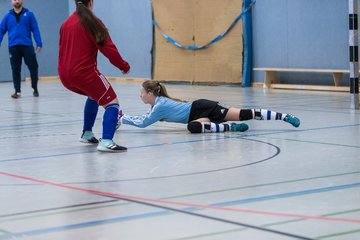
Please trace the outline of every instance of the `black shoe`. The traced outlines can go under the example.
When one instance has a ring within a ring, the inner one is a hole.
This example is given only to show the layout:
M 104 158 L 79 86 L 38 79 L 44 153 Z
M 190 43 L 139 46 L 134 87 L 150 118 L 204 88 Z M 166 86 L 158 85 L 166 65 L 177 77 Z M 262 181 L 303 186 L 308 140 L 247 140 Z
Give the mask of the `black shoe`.
M 21 97 L 21 93 L 20 92 L 16 92 L 10 96 L 15 99 L 16 99 Z
M 39 97 L 39 93 L 38 90 L 34 90 L 33 95 L 35 97 Z

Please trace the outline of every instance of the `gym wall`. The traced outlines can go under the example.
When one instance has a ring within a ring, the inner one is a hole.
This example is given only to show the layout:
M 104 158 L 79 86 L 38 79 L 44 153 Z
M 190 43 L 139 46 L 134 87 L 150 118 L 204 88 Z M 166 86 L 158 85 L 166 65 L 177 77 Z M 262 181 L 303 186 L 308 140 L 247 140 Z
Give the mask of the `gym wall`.
M 94 13 L 102 20 L 109 30 L 111 38 L 117 46 L 120 53 L 124 59 L 130 63 L 131 67 L 131 72 L 127 75 L 122 75 L 121 71 L 113 66 L 100 52 L 98 55 L 98 61 L 99 69 L 104 75 L 114 77 L 148 78 L 151 78 L 152 23 L 151 7 L 150 0 L 124 0 L 120 1 L 116 0 L 106 0 L 108 1 L 94 0 Z M 75 10 L 75 4 L 73 0 L 68 0 L 69 6 L 69 15 Z
M 155 28 L 154 45 L 154 79 L 172 81 L 180 81 L 202 83 L 240 83 L 242 79 L 243 52 L 242 29 L 241 19 L 226 36 L 219 41 L 209 47 L 198 50 L 190 50 L 178 47 L 168 41 L 161 35 L 161 31 L 183 45 L 199 46 L 203 46 L 228 29 L 234 20 L 238 17 L 242 10 L 242 0 L 175 0 L 171 1 L 165 0 L 153 0 L 154 17 L 160 28 Z
M 348 5 L 348 1 L 344 0 L 275 0 L 262 0 L 257 1 L 253 9 L 253 53 L 254 67 L 308 68 L 331 69 L 348 69 Z M 333 84 L 332 74 L 292 74 L 280 73 L 279 78 L 281 82 L 313 84 Z M 259 82 L 263 82 L 263 73 L 259 72 L 254 72 L 252 81 Z M 347 84 L 345 76 L 342 84 Z
M 68 3 L 64 1 L 34 0 L 23 0 L 23 6 L 33 11 L 38 22 L 43 43 L 43 50 L 39 53 L 37 55 L 39 66 L 39 76 L 52 76 L 57 75 L 58 49 L 59 37 L 59 31 L 61 23 L 65 20 L 68 15 Z M 11 66 L 10 66 L 8 46 L 8 34 L 6 34 L 2 42 L 0 49 L 0 81 L 12 81 Z M 2 0 L 0 3 L 0 18 L 2 19 L 4 16 L 12 7 L 10 0 Z M 23 60 L 22 69 L 22 79 L 24 79 L 30 75 L 28 70 Z
M 254 67 L 324 68 L 348 69 L 348 1 L 334 0 L 258 0 L 253 9 L 253 57 Z M 129 77 L 151 78 L 152 43 L 151 0 L 125 0 L 121 1 L 113 0 L 104 1 L 95 0 L 95 12 L 106 24 L 114 41 L 118 46 L 121 53 L 133 66 Z M 24 0 L 24 6 L 35 12 L 39 25 L 44 43 L 44 50 L 38 55 L 40 76 L 53 76 L 57 74 L 58 40 L 60 25 L 74 9 L 74 1 Z M 0 81 L 12 81 L 6 34 L 0 48 Z M 317 74 L 304 76 L 300 74 L 290 73 L 292 74 L 280 74 L 280 80 L 289 81 L 305 80 L 312 83 L 318 81 L 332 83 L 332 77 Z M 121 76 L 121 73 L 99 54 L 99 67 L 106 75 L 115 76 Z M 0 5 L 0 19 L 11 7 L 11 0 L 1 0 Z M 252 75 L 255 82 L 262 82 L 263 73 L 257 72 Z M 28 70 L 23 66 L 23 78 L 29 75 Z

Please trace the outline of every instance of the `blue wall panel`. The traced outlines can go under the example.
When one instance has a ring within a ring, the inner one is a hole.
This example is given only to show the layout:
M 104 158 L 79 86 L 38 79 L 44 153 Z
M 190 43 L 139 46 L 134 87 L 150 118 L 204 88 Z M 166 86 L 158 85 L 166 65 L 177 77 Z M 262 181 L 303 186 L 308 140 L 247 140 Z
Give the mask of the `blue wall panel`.
M 26 0 L 22 5 L 34 12 L 38 22 L 43 42 L 43 50 L 37 56 L 39 64 L 39 76 L 52 76 L 57 75 L 58 49 L 59 35 L 59 29 L 61 24 L 68 15 L 68 3 L 64 1 L 33 0 L 32 0 Z M 8 50 L 8 42 L 7 40 L 8 36 L 6 33 L 0 49 L 0 81 L 12 81 Z M 12 8 L 11 0 L 0 1 L 0 14 L 1 20 L 7 11 Z M 22 76 L 23 78 L 29 76 L 29 72 L 23 61 L 23 67 Z
M 152 57 L 151 53 L 152 45 L 152 21 L 151 2 L 148 0 L 124 0 L 120 1 L 116 0 L 107 0 L 105 4 L 103 1 L 95 0 L 94 5 L 94 12 L 105 24 L 109 30 L 111 38 L 118 48 L 123 58 L 129 62 L 131 66 L 131 72 L 125 77 L 130 77 L 151 78 L 151 67 Z M 100 53 L 98 59 L 99 69 L 104 75 L 117 77 L 123 77 L 121 71 L 116 68 Z M 74 11 L 75 7 L 74 1 L 69 0 L 69 15 Z
M 288 20 L 288 65 L 293 66 L 307 68 L 339 68 L 344 69 L 348 68 L 348 62 L 347 58 L 348 52 L 348 6 L 347 1 L 331 0 L 320 0 L 315 1 L 307 0 L 303 1 L 289 1 L 288 11 L 289 15 Z
M 342 0 L 275 0 L 261 0 L 256 3 L 253 12 L 254 59 L 254 67 L 273 67 L 296 68 L 307 68 L 348 69 L 348 1 Z M 280 74 L 285 79 L 302 79 L 312 81 L 323 81 L 331 83 L 332 80 L 331 75 L 307 74 L 297 74 Z M 254 81 L 262 81 L 263 74 L 254 72 Z

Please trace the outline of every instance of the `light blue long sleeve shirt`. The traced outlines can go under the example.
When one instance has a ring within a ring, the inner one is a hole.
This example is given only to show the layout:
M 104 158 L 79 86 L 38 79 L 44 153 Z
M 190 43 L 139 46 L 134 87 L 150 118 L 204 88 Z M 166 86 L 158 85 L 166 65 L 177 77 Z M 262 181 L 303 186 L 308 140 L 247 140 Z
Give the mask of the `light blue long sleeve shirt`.
M 148 113 L 140 116 L 130 116 L 126 114 L 122 117 L 122 124 L 132 125 L 137 127 L 144 128 L 158 121 L 162 121 L 180 123 L 188 123 L 192 102 L 178 102 L 168 98 L 164 97 L 157 97 L 155 101 L 155 105 L 152 107 Z

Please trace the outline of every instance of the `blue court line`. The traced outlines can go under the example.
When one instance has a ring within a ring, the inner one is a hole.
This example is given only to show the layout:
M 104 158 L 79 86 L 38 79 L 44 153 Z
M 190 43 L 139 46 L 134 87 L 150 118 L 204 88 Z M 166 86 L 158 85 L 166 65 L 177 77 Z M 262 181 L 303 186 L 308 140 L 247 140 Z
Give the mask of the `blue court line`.
M 139 214 L 121 217 L 107 219 L 103 220 L 93 221 L 75 224 L 66 225 L 57 227 L 38 229 L 27 231 L 15 233 L 10 233 L 2 235 L 0 235 L 1 240 L 17 238 L 18 237 L 27 237 L 31 236 L 51 233 L 67 231 L 75 229 L 77 229 L 94 226 L 114 223 L 127 221 L 143 219 L 162 216 L 173 214 L 169 211 L 157 211 L 159 212 L 155 212 L 143 214 Z
M 0 239 L 10 239 L 16 237 L 21 237 L 38 235 L 43 234 L 52 233 L 94 226 L 112 223 L 143 219 L 147 218 L 163 216 L 172 214 L 172 211 L 163 211 L 154 212 L 118 217 L 106 219 L 73 224 L 66 225 L 62 226 L 31 230 L 29 231 L 0 235 Z M 259 202 L 286 198 L 302 196 L 312 194 L 320 193 L 353 188 L 360 187 L 360 182 L 348 184 L 329 187 L 319 188 L 285 193 L 249 198 L 232 201 L 223 202 L 211 204 L 208 206 L 216 206 L 220 207 L 237 205 L 249 203 Z M 182 210 L 185 211 L 197 211 L 202 209 L 187 207 Z
M 326 192 L 339 190 L 351 188 L 360 187 L 360 182 L 349 184 L 348 184 L 329 187 L 313 189 L 291 192 L 280 194 L 271 195 L 259 197 L 249 198 L 241 200 L 237 200 L 221 203 L 214 204 L 209 206 L 216 206 L 223 207 L 241 204 L 256 202 L 263 201 L 278 199 L 300 196 L 311 194 Z
M 275 131 L 263 133 L 257 133 L 247 134 L 235 137 L 228 137 L 231 138 L 240 138 L 256 136 L 265 136 L 277 134 L 287 133 L 296 132 L 296 133 L 301 132 L 307 132 L 320 130 L 335 129 L 339 128 L 356 127 L 360 127 L 360 124 L 353 124 L 349 125 L 344 125 L 334 126 L 315 128 L 304 129 L 300 130 L 301 129 L 287 130 Z M 357 146 L 347 146 L 350 147 L 359 147 Z M 303 140 L 298 140 L 301 141 Z
M 218 140 L 233 139 L 238 139 L 255 136 L 266 136 L 270 135 L 286 133 L 295 132 L 307 132 L 319 130 L 322 130 L 338 128 L 355 127 L 360 126 L 360 124 L 352 124 L 350 125 L 345 125 L 325 127 L 299 130 L 300 129 L 292 130 L 287 130 L 272 132 L 260 133 L 248 134 L 237 136 L 227 136 L 225 135 L 221 137 L 212 138 L 206 139 L 202 139 L 186 141 L 181 141 L 169 143 L 162 143 L 146 145 L 138 146 L 128 147 L 128 149 L 138 149 L 152 147 L 160 147 L 166 145 L 170 145 L 183 144 L 201 142 Z M 38 156 L 21 158 L 5 159 L 0 159 L 0 163 L 7 162 L 20 161 L 36 159 L 51 158 L 51 157 L 64 156 L 83 154 L 96 152 L 96 150 L 92 151 L 65 153 L 50 155 Z M 352 147 L 356 147 L 358 146 L 354 146 Z
M 330 113 L 337 114 L 347 115 L 343 117 L 349 117 L 349 114 L 354 115 L 360 115 L 360 112 L 357 112 L 349 113 L 349 111 L 341 111 L 345 109 L 340 107 L 336 108 L 331 108 L 334 109 L 333 111 L 329 110 L 322 110 L 320 109 L 321 107 L 319 105 L 319 109 L 315 109 L 309 110 L 311 109 L 304 109 L 297 107 L 295 111 L 293 107 L 292 108 L 285 106 L 284 106 L 280 108 L 287 109 L 291 109 L 289 110 L 294 111 L 309 112 L 316 113 L 318 114 L 319 112 L 323 113 L 327 113 L 332 114 Z M 255 108 L 254 106 L 253 108 Z

